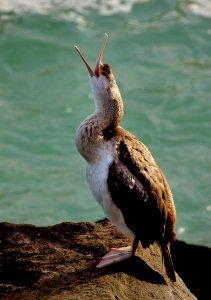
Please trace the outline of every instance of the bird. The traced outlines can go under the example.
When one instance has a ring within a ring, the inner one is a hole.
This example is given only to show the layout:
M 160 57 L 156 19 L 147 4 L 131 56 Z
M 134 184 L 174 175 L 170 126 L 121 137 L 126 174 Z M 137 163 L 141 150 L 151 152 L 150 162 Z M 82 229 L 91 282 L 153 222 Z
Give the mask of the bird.
M 176 239 L 175 227 L 176 219 L 176 211 L 172 193 L 164 173 L 156 163 L 149 149 L 131 133 L 120 126 L 123 116 L 123 101 L 114 75 L 109 65 L 102 62 L 104 52 L 108 38 L 108 34 L 105 34 L 104 39 L 97 60 L 95 68 L 92 69 L 80 50 L 78 46 L 74 46 L 88 70 L 88 74 L 95 105 L 95 109 L 94 113 L 88 116 L 79 126 L 76 132 L 75 139 L 76 146 L 78 151 L 87 163 L 86 176 L 91 191 L 93 195 L 102 208 L 109 221 L 115 225 L 118 231 L 133 239 L 132 245 L 116 249 L 112 248 L 100 261 L 96 266 L 98 269 L 129 258 L 134 255 L 137 249 L 139 241 L 144 249 L 149 247 L 155 243 L 159 244 L 162 255 L 162 260 L 166 270 L 166 273 L 172 282 L 176 282 L 176 277 L 170 250 L 171 245 Z

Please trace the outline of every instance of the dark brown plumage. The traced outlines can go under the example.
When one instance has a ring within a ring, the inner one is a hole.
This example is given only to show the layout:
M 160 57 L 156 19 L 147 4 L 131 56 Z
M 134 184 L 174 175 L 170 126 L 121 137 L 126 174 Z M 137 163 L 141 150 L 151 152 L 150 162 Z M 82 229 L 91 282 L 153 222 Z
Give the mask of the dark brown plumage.
M 166 179 L 159 167 L 152 160 L 151 155 L 147 154 L 146 147 L 132 135 L 123 129 L 118 128 L 116 131 L 113 131 L 113 137 L 118 143 L 117 154 L 118 152 L 118 161 L 114 161 L 109 167 L 107 184 L 113 201 L 121 211 L 123 215 L 126 224 L 139 240 L 144 248 L 148 247 L 156 241 L 160 244 L 164 261 L 168 275 L 173 281 L 176 281 L 173 265 L 170 252 L 170 243 L 175 240 L 175 231 L 174 227 L 175 221 L 175 215 L 172 211 L 172 195 Z

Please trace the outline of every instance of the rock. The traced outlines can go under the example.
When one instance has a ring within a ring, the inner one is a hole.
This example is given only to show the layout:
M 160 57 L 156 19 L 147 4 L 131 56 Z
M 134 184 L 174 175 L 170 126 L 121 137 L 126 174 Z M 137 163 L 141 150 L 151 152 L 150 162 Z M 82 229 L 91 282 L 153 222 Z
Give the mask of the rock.
M 191 245 L 181 241 L 176 241 L 173 245 L 171 253 L 172 253 L 172 257 L 174 262 L 174 266 L 176 270 L 187 286 L 196 297 L 200 300 L 207 300 L 211 299 L 210 292 L 210 281 L 211 259 L 211 249 L 207 247 L 203 246 L 195 245 Z
M 0 223 L 0 294 L 0 298 L 5 300 L 14 299 L 44 299 L 50 299 L 93 300 L 97 299 L 112 300 L 164 299 L 168 300 L 175 299 L 191 300 L 196 298 L 188 289 L 178 274 L 176 283 L 172 283 L 168 278 L 162 263 L 161 252 L 158 246 L 154 245 L 148 249 L 139 249 L 137 256 L 111 266 L 96 270 L 96 261 L 112 247 L 119 247 L 128 245 L 130 241 L 116 230 L 114 226 L 107 221 L 99 223 L 64 223 L 53 226 L 43 227 L 22 224 Z

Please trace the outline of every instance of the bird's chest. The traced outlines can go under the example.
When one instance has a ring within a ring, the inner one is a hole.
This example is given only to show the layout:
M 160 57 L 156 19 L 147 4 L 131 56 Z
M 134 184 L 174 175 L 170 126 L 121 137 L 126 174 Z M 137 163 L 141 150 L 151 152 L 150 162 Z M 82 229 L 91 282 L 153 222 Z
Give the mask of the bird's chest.
M 96 161 L 87 165 L 87 180 L 89 184 L 89 186 L 94 196 L 104 210 L 108 210 L 106 208 L 110 202 L 110 194 L 108 188 L 107 182 L 109 166 L 112 162 L 114 158 L 112 154 L 107 152 L 108 151 L 104 151 L 100 152 L 99 150 Z
M 120 231 L 126 235 L 130 236 L 134 236 L 133 234 L 126 225 L 121 211 L 113 202 L 109 191 L 107 182 L 110 163 L 111 164 L 116 156 L 110 152 L 103 151 L 100 156 L 100 153 L 95 163 L 88 164 L 87 169 L 87 180 L 92 193 L 98 202 L 101 206 L 104 212 L 107 217 L 118 229 Z

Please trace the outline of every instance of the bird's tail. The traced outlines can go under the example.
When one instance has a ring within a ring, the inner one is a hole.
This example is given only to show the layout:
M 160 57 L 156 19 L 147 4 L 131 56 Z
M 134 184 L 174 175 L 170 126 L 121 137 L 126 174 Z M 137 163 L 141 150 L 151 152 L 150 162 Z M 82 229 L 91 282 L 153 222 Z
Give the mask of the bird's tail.
M 164 264 L 166 271 L 167 274 L 170 279 L 174 282 L 176 281 L 176 277 L 175 273 L 172 259 L 169 246 L 167 245 L 161 245 L 162 255 Z

